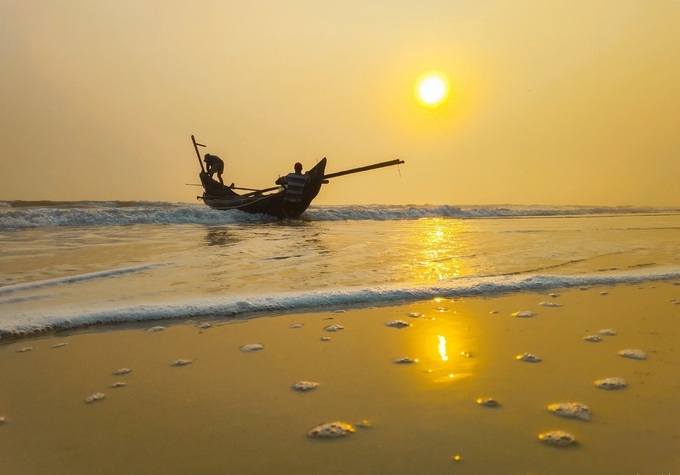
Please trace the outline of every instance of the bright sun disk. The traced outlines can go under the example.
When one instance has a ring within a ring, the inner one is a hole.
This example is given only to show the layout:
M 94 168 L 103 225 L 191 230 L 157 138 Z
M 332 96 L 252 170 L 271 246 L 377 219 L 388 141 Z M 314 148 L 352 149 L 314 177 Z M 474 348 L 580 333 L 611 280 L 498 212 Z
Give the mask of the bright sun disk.
M 416 88 L 416 95 L 420 103 L 426 107 L 434 107 L 439 105 L 445 101 L 448 96 L 449 90 L 449 85 L 448 78 L 442 72 L 429 72 L 422 76 L 417 83 Z

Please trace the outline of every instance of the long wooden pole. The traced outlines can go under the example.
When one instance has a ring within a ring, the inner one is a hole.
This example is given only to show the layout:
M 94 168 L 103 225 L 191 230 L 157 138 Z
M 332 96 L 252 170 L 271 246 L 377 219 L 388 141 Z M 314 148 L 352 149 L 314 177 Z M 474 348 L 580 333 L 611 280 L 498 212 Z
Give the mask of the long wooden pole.
M 397 165 L 405 163 L 403 160 L 396 159 L 394 160 L 388 161 L 366 166 L 342 171 L 329 174 L 324 176 L 324 179 L 327 179 L 346 175 L 380 168 Z
M 370 170 L 391 166 L 397 165 L 405 163 L 403 160 L 396 159 L 391 161 L 381 162 L 376 164 L 365 166 L 324 175 L 323 179 L 327 181 L 327 179 Z M 241 196 L 249 196 L 278 189 L 280 187 L 273 187 L 255 191 Z
M 202 162 L 201 157 L 198 148 L 199 146 L 203 147 L 207 146 L 196 142 L 194 135 L 191 135 L 192 142 L 194 146 L 201 169 L 203 173 L 205 173 L 205 169 L 203 165 L 203 160 Z

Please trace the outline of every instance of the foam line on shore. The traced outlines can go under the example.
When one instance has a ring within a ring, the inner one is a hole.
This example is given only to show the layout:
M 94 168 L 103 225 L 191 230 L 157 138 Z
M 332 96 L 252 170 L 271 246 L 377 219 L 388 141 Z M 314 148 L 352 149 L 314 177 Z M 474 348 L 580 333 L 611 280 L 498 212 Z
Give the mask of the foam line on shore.
M 88 281 L 116 276 L 126 274 L 134 273 L 169 265 L 168 263 L 157 263 L 153 264 L 149 264 L 119 268 L 102 271 L 74 275 L 63 277 L 9 285 L 0 287 L 0 295 L 14 293 L 12 292 L 31 290 L 48 287 L 84 281 Z
M 411 302 L 439 297 L 451 298 L 456 297 L 488 296 L 505 293 L 529 291 L 543 291 L 570 287 L 627 284 L 676 279 L 680 278 L 680 266 L 656 269 L 569 276 L 541 275 L 542 274 L 463 278 L 439 282 L 435 285 L 405 286 L 384 286 L 365 288 L 329 289 L 305 292 L 290 292 L 262 295 L 217 297 L 175 301 L 164 304 L 144 304 L 95 310 L 70 308 L 66 311 L 42 312 L 38 315 L 32 314 L 17 315 L 1 321 L 0 334 L 26 334 L 53 329 L 70 329 L 96 324 L 106 324 L 202 317 L 243 317 L 272 312 L 310 311 L 326 308 L 362 305 L 388 305 L 405 302 Z

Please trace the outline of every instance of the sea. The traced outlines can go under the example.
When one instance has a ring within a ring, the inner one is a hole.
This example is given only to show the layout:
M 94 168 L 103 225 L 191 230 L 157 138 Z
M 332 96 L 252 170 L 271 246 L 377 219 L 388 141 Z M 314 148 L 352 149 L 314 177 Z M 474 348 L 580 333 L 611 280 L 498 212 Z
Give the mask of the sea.
M 680 208 L 486 205 L 482 206 L 429 205 L 311 206 L 299 220 L 282 220 L 235 211 L 217 211 L 200 204 L 156 202 L 84 201 L 0 201 L 0 335 L 3 339 L 54 331 L 102 326 L 110 329 L 141 322 L 181 323 L 193 319 L 227 319 L 271 317 L 287 313 L 393 305 L 435 298 L 490 297 L 511 292 L 550 292 L 561 288 L 613 285 L 680 279 Z

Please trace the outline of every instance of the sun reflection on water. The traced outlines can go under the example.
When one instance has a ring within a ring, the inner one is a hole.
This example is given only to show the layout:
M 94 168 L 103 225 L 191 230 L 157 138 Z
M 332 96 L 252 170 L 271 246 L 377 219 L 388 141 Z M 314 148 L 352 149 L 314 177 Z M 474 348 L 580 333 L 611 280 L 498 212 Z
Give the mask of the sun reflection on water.
M 469 254 L 465 240 L 460 238 L 466 226 L 464 221 L 438 218 L 434 219 L 423 220 L 423 226 L 418 228 L 418 233 L 413 235 L 412 243 L 417 252 L 415 253 L 413 266 L 417 279 L 426 281 L 441 280 L 466 275 L 470 273 L 465 267 L 463 259 Z

